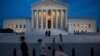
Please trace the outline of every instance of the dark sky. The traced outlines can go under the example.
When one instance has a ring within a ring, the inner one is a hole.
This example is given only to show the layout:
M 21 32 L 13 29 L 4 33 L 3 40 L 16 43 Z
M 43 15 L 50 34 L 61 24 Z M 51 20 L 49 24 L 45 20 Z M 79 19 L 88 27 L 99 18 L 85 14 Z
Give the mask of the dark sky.
M 100 16 L 100 8 L 99 4 L 100 6 L 100 1 L 98 0 L 58 0 L 63 2 L 67 4 L 68 4 L 68 17 L 92 17 L 96 18 L 97 22 L 97 27 L 100 28 L 100 18 L 99 20 Z M 14 18 L 27 17 L 31 17 L 31 13 L 30 4 L 40 1 L 42 0 L 0 0 L 0 26 L 2 26 L 2 19 L 9 18 Z

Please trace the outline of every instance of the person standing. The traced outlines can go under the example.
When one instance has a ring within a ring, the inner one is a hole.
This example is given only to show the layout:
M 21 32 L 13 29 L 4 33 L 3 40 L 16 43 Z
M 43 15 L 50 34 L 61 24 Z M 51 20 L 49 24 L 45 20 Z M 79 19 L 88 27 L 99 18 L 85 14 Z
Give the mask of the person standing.
M 25 41 L 25 37 L 23 36 L 21 36 L 20 39 L 21 44 L 20 47 L 22 55 L 23 56 L 29 56 L 28 53 L 28 47 Z
M 60 37 L 59 42 L 61 42 L 62 44 L 63 40 L 62 35 L 60 32 L 59 37 Z
M 48 34 L 49 38 L 51 35 L 51 31 L 49 29 Z
M 40 56 L 47 56 L 48 49 L 46 45 L 43 43 L 42 39 L 38 39 L 37 41 L 39 44 L 39 46 Z
M 46 29 L 45 34 L 46 38 L 48 35 L 48 31 Z

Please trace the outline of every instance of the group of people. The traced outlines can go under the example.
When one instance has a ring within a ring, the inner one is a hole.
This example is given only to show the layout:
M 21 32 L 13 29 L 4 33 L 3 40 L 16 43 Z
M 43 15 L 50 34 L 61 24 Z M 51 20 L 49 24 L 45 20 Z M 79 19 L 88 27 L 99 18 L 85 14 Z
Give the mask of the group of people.
M 50 30 L 46 30 L 45 32 L 45 36 L 49 36 L 50 38 L 51 34 L 51 31 Z
M 42 39 L 38 39 L 37 41 L 39 45 L 39 49 L 40 53 L 39 51 L 39 56 L 47 56 L 49 50 L 47 46 L 44 44 Z M 22 54 L 22 56 L 29 56 L 28 53 L 28 47 L 25 41 L 25 37 L 23 36 L 21 36 L 20 39 L 21 44 L 20 47 Z M 67 54 L 63 52 L 63 49 L 61 45 L 57 45 L 52 47 L 50 47 L 55 49 L 55 55 L 53 56 L 69 56 Z
M 38 39 L 38 41 L 36 42 L 38 42 L 40 46 L 39 45 L 40 52 L 40 56 L 47 56 L 49 50 L 47 46 L 43 43 L 42 39 Z M 54 49 L 53 48 L 55 49 L 55 55 L 53 56 L 69 56 L 67 54 L 63 52 L 63 49 L 61 45 L 57 45 L 50 48 Z

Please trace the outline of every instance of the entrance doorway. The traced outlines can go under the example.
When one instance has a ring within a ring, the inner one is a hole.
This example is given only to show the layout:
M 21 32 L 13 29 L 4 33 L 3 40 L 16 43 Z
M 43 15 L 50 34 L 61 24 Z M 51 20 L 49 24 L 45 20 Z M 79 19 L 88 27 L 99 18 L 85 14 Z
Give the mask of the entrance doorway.
M 51 27 L 51 20 L 48 20 L 48 29 L 52 28 Z

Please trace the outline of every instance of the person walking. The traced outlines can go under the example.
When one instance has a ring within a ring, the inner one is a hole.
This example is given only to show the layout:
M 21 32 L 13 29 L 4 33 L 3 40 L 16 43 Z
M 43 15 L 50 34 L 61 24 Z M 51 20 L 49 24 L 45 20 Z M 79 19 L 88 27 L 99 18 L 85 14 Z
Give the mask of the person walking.
M 62 35 L 60 32 L 59 37 L 60 37 L 59 42 L 61 42 L 62 44 L 63 40 Z
M 38 39 L 37 41 L 39 45 L 40 56 L 47 56 L 48 49 L 46 45 L 43 43 L 42 39 Z
M 28 53 L 28 47 L 25 41 L 25 37 L 23 36 L 20 37 L 20 43 L 21 41 L 20 47 L 22 55 L 23 56 L 29 56 Z

